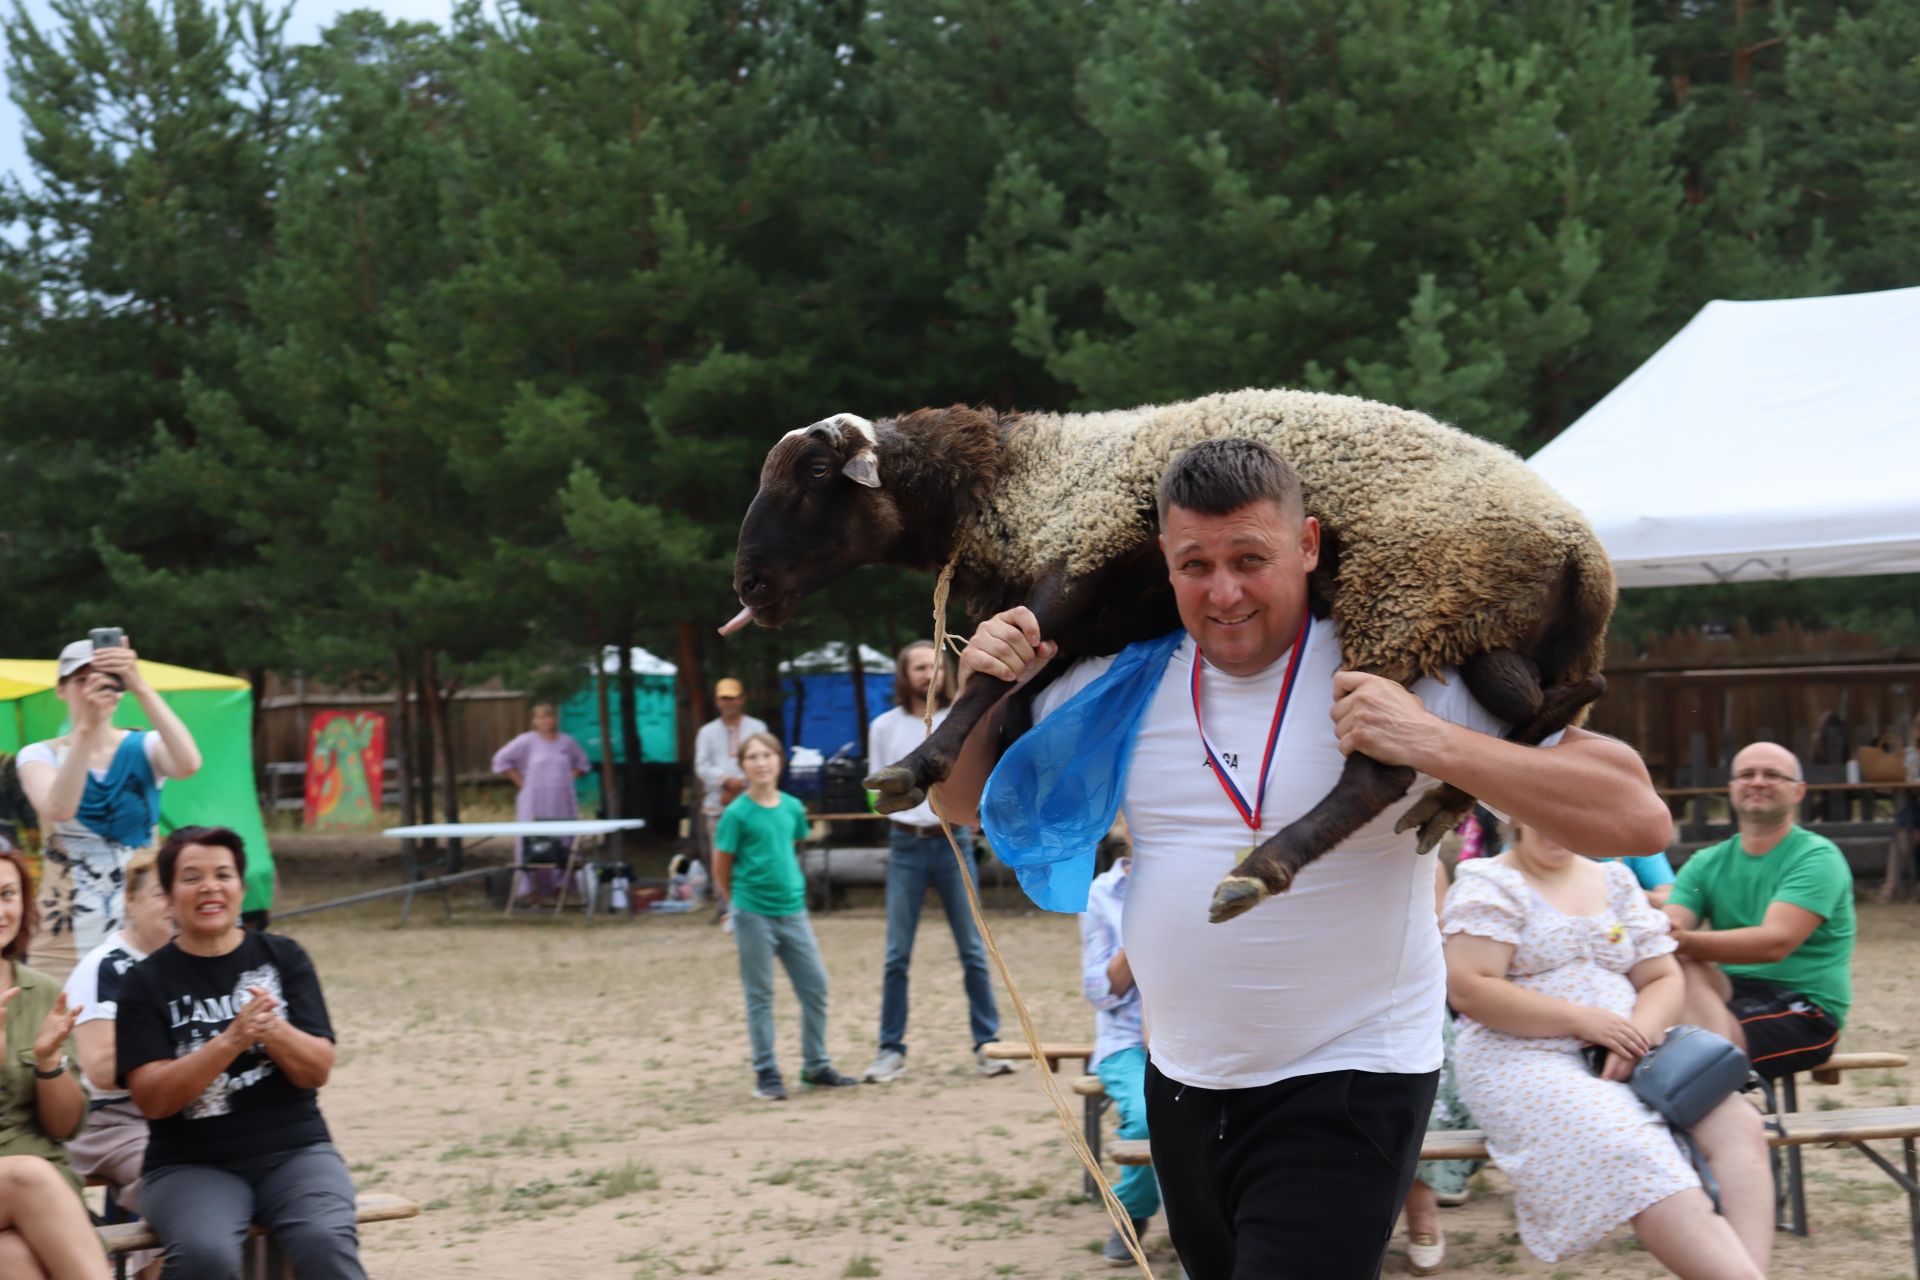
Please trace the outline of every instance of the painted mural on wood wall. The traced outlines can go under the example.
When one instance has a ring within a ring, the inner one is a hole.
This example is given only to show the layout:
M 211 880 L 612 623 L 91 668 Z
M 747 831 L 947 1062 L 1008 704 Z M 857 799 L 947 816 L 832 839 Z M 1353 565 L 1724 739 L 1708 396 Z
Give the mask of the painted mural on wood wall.
M 308 745 L 304 816 L 305 825 L 311 829 L 366 827 L 377 823 L 385 748 L 386 716 L 376 711 L 328 711 L 317 713 L 311 725 Z

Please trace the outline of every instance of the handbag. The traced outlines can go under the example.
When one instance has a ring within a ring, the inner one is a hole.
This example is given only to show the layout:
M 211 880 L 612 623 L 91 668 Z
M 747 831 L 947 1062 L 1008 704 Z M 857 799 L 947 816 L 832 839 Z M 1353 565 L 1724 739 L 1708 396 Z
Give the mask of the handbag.
M 1907 781 L 1904 756 L 1890 736 L 1884 736 L 1874 744 L 1863 744 L 1857 749 L 1856 756 L 1862 781 L 1872 783 L 1898 783 Z
M 1693 1165 L 1717 1212 L 1722 1212 L 1718 1182 L 1688 1131 L 1731 1095 L 1757 1087 L 1771 1095 L 1766 1083 L 1754 1072 L 1746 1054 L 1726 1038 L 1696 1025 L 1680 1025 L 1670 1028 L 1661 1044 L 1653 1048 L 1636 1063 L 1628 1082 L 1637 1097 L 1666 1121 Z

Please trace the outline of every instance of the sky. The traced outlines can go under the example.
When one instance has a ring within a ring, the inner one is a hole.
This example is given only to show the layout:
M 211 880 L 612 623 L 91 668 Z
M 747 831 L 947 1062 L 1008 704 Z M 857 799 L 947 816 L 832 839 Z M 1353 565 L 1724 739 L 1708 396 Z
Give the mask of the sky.
M 311 42 L 338 13 L 368 7 L 397 18 L 445 24 L 450 16 L 452 0 L 324 0 L 294 0 L 286 37 L 294 43 Z M 28 178 L 22 119 L 9 94 L 0 100 L 0 170 L 14 176 Z M 51 31 L 57 26 L 49 0 L 24 0 L 24 8 L 42 31 Z M 0 86 L 8 83 L 4 67 L 0 67 Z M 13 0 L 0 0 L 11 11 Z

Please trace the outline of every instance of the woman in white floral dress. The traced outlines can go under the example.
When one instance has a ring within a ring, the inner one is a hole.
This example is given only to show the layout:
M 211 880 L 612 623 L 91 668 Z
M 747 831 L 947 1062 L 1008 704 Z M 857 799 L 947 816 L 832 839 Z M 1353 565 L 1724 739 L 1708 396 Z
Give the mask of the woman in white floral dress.
M 1651 908 L 1631 872 L 1617 862 L 1596 863 L 1526 830 L 1517 830 L 1508 853 L 1461 864 L 1443 916 L 1451 1004 L 1460 1014 L 1455 1065 L 1463 1098 L 1486 1133 L 1490 1156 L 1514 1186 L 1521 1239 L 1540 1258 L 1553 1262 L 1590 1247 L 1628 1220 L 1650 1252 L 1684 1280 L 1749 1280 L 1766 1274 L 1773 1232 L 1771 1182 L 1760 1116 L 1742 1097 L 1731 1097 L 1691 1131 L 1720 1183 L 1725 1217 L 1719 1216 L 1668 1128 L 1624 1083 L 1630 1070 L 1680 1014 L 1682 983 L 1665 917 Z M 1596 1077 L 1582 1053 L 1590 1045 L 1605 1049 L 1604 1071 Z

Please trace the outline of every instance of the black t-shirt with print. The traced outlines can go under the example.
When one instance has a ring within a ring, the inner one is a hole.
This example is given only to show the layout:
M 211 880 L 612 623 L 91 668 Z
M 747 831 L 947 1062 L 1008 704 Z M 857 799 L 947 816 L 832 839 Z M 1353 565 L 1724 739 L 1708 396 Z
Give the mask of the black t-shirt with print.
M 129 970 L 122 980 L 116 1019 L 117 1073 L 121 1083 L 142 1064 L 187 1056 L 222 1031 L 251 998 L 248 988 L 258 986 L 277 996 L 280 1015 L 299 1030 L 332 1040 L 333 1033 L 317 976 L 305 951 L 289 938 L 247 930 L 239 947 L 221 957 L 194 957 L 171 942 Z M 266 1053 L 249 1047 L 201 1095 L 173 1116 L 152 1120 L 144 1167 L 149 1170 L 173 1164 L 223 1164 L 301 1149 L 330 1139 L 313 1090 L 296 1088 Z

